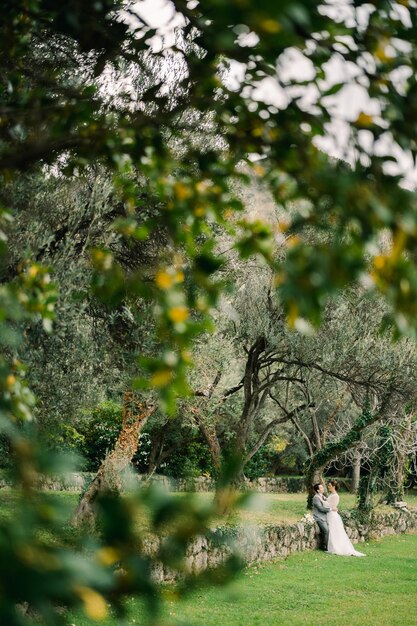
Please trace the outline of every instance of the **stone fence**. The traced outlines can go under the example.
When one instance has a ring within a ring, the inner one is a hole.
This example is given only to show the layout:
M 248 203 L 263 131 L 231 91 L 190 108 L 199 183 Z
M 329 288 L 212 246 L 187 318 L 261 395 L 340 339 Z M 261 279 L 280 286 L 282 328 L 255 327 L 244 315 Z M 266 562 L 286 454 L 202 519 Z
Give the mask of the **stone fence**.
M 281 557 L 282 558 L 299 551 L 317 549 L 319 541 L 319 533 L 318 528 L 311 515 L 307 514 L 296 524 L 275 526 L 271 525 L 230 528 L 217 528 L 208 536 L 197 537 L 189 545 L 186 558 L 186 570 L 191 573 L 198 573 L 208 568 L 212 568 L 222 563 L 233 551 L 239 554 L 247 564 L 267 561 Z M 407 511 L 399 510 L 387 513 L 372 513 L 366 518 L 359 517 L 353 512 L 341 512 L 347 533 L 354 544 L 375 539 L 388 535 L 417 531 L 417 510 Z M 173 580 L 175 573 L 160 566 L 155 566 L 154 577 L 159 582 Z M 160 539 L 154 539 L 148 546 L 149 551 L 157 551 Z
M 289 525 L 274 525 L 239 527 L 219 527 L 206 536 L 196 537 L 188 546 L 186 558 L 186 568 L 191 573 L 197 573 L 220 564 L 233 552 L 238 553 L 247 564 L 285 557 L 293 553 L 317 548 L 319 539 L 318 527 L 310 514 L 305 514 L 298 523 Z M 373 512 L 368 516 L 360 516 L 356 511 L 348 512 L 340 512 L 348 534 L 353 543 L 358 543 L 389 535 L 417 531 L 417 509 L 409 511 L 402 509 L 386 513 Z M 75 491 L 81 492 L 95 476 L 91 473 L 73 473 L 60 480 L 46 479 L 39 485 L 45 489 Z M 153 479 L 171 491 L 189 489 L 189 485 L 176 481 L 174 486 L 169 478 L 158 475 Z M 282 485 L 277 478 L 272 479 L 266 478 L 257 480 L 257 484 L 251 483 L 250 488 L 260 491 L 268 491 L 271 484 L 276 488 Z M 175 576 L 174 572 L 165 569 L 161 566 L 155 566 L 154 573 L 155 579 L 162 582 L 172 580 Z M 147 551 L 154 553 L 159 550 L 162 539 L 154 537 L 147 540 Z M 0 474 L 0 487 L 5 487 L 10 484 L 5 475 Z M 130 479 L 142 481 L 147 477 L 131 474 Z M 270 480 L 277 481 L 269 484 Z
M 215 491 L 215 482 L 210 477 L 202 476 L 191 478 L 175 479 L 164 475 L 154 474 L 150 480 L 148 476 L 129 472 L 126 481 L 131 484 L 137 481 L 141 483 L 149 482 L 160 485 L 165 489 L 172 492 L 204 492 Z M 243 485 L 244 489 L 267 493 L 302 493 L 305 489 L 304 479 L 300 477 L 263 477 L 252 481 L 246 480 Z M 95 473 L 85 472 L 72 472 L 63 477 L 46 477 L 40 481 L 39 487 L 43 489 L 58 491 L 80 492 L 84 491 L 94 477 Z M 0 488 L 10 485 L 6 472 L 0 472 Z
M 305 479 L 302 477 L 280 477 L 262 477 L 252 480 L 246 479 L 242 486 L 243 489 L 251 490 L 264 493 L 301 493 L 305 491 Z M 182 479 L 171 479 L 171 491 L 193 491 L 197 492 L 208 491 L 213 491 L 215 488 L 215 483 L 211 478 L 201 477 Z

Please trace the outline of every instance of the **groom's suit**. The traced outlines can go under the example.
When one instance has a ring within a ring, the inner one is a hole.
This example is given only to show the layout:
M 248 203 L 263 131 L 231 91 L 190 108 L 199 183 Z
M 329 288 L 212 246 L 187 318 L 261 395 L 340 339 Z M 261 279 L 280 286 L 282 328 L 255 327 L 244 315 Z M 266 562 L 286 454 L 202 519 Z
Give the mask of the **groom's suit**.
M 322 544 L 322 549 L 327 551 L 328 538 L 329 532 L 327 520 L 327 514 L 331 509 L 324 500 L 324 496 L 318 493 L 317 492 L 313 499 L 313 516 L 319 526 L 321 532 Z

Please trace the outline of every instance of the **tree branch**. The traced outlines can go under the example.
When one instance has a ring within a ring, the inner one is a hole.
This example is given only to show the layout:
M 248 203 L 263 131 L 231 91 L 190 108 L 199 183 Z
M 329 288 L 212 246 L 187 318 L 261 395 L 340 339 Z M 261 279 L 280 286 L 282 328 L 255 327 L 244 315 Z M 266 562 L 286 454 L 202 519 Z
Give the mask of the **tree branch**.
M 210 399 L 212 396 L 214 391 L 218 384 L 220 380 L 222 375 L 221 370 L 218 370 L 215 377 L 213 381 L 206 389 L 202 390 L 198 390 L 193 393 L 194 396 L 199 397 L 204 397 Z
M 275 427 L 280 424 L 284 423 L 288 421 L 288 417 L 286 415 L 285 417 L 276 419 L 269 423 L 261 434 L 256 443 L 251 450 L 246 456 L 243 461 L 244 465 L 252 458 L 265 442 Z

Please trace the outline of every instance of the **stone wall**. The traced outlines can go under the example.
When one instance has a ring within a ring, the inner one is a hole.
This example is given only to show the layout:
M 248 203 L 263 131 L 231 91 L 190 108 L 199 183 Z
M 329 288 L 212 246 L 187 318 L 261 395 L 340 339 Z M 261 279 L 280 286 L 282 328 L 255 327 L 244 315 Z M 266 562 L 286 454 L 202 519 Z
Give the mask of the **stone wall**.
M 235 550 L 247 564 L 263 562 L 278 558 L 283 558 L 295 552 L 317 549 L 319 541 L 319 530 L 311 515 L 307 514 L 296 524 L 289 525 L 236 528 L 217 528 L 208 536 L 197 537 L 189 545 L 186 558 L 186 569 L 191 573 L 197 573 L 220 564 Z M 347 532 L 353 543 L 357 543 L 389 535 L 417 531 L 417 510 L 409 511 L 395 511 L 388 513 L 372 513 L 367 519 L 358 517 L 352 512 L 341 512 Z M 176 577 L 173 572 L 156 565 L 154 572 L 155 579 L 161 582 L 171 580 Z M 154 539 L 149 547 L 152 551 L 158 548 L 158 540 Z
M 264 493 L 302 493 L 305 489 L 303 477 L 263 477 L 252 481 L 246 480 L 242 488 Z M 203 476 L 184 479 L 175 479 L 164 475 L 154 474 L 150 480 L 154 484 L 158 484 L 167 490 L 173 492 L 205 492 L 214 491 L 216 483 L 209 477 Z M 47 477 L 41 480 L 38 487 L 49 490 L 82 492 L 90 484 L 96 473 L 82 472 L 72 472 L 63 477 Z M 138 481 L 143 484 L 148 480 L 148 476 L 129 472 L 127 481 Z M 0 472 L 0 488 L 10 485 L 6 472 Z
M 251 490 L 263 493 L 303 493 L 305 490 L 305 481 L 304 477 L 296 476 L 287 476 L 283 477 L 277 476 L 268 476 L 251 480 L 246 479 L 242 486 L 243 489 Z M 196 492 L 213 491 L 215 487 L 215 483 L 211 478 L 203 476 L 193 478 L 179 479 L 175 479 L 159 475 L 154 475 L 152 481 L 164 481 L 168 484 L 171 491 L 187 491 Z M 351 479 L 343 477 L 337 479 L 340 485 L 349 491 L 351 486 Z M 145 480 L 147 476 L 143 476 L 139 478 Z
M 305 479 L 302 477 L 280 477 L 261 477 L 252 481 L 247 481 L 246 484 L 248 489 L 265 493 L 303 493 L 305 490 Z
M 305 491 L 305 480 L 301 477 L 261 477 L 252 481 L 246 479 L 241 488 L 263 493 L 301 493 Z M 215 487 L 215 482 L 209 477 L 202 476 L 193 478 L 179 479 L 174 479 L 156 475 L 152 480 L 165 480 L 169 481 L 169 490 L 174 491 L 203 492 L 214 491 Z
M 42 489 L 56 491 L 83 492 L 85 489 L 91 482 L 95 476 L 95 473 L 81 472 L 71 472 L 64 476 L 58 477 L 45 476 L 40 478 L 39 483 L 39 488 Z M 13 484 L 5 470 L 0 473 L 0 488 L 8 487 Z
M 194 539 L 187 548 L 186 565 L 189 572 L 197 573 L 205 569 L 214 567 L 222 562 L 234 551 L 238 553 L 249 564 L 287 556 L 293 553 L 317 548 L 319 541 L 319 530 L 311 515 L 307 513 L 298 523 L 290 525 L 279 525 L 236 527 L 220 527 L 212 531 L 209 536 L 201 536 Z M 356 511 L 349 512 L 340 511 L 346 530 L 353 543 L 358 543 L 394 534 L 417 531 L 417 510 L 394 510 L 387 513 L 374 512 L 368 517 L 359 516 Z M 42 482 L 41 487 L 54 490 L 82 491 L 95 475 L 91 473 L 71 473 L 64 479 L 49 479 Z M 156 475 L 154 481 L 173 491 L 183 489 L 187 486 L 178 481 L 173 484 L 168 477 Z M 155 579 L 159 581 L 169 581 L 175 577 L 175 573 L 156 565 L 154 572 Z M 154 553 L 158 550 L 160 539 L 155 537 L 147 541 L 147 551 Z M 257 490 L 266 492 L 269 488 L 271 479 L 258 479 Z M 10 484 L 5 473 L 0 474 L 0 488 Z M 274 488 L 282 487 L 278 479 L 272 479 Z M 146 478 L 133 474 L 134 480 Z M 202 477 L 200 483 L 210 479 Z

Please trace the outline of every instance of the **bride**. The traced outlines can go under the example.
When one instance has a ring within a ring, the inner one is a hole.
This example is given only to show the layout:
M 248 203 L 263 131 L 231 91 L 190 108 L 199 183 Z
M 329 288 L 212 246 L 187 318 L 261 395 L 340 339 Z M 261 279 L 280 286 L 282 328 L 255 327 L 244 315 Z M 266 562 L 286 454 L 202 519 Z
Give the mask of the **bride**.
M 325 503 L 332 509 L 327 515 L 327 518 L 329 530 L 328 547 L 327 552 L 338 555 L 346 555 L 362 557 L 367 555 L 355 550 L 346 532 L 341 518 L 336 509 L 339 502 L 339 495 L 337 494 L 338 484 L 336 480 L 330 480 L 327 486 L 330 493 Z

